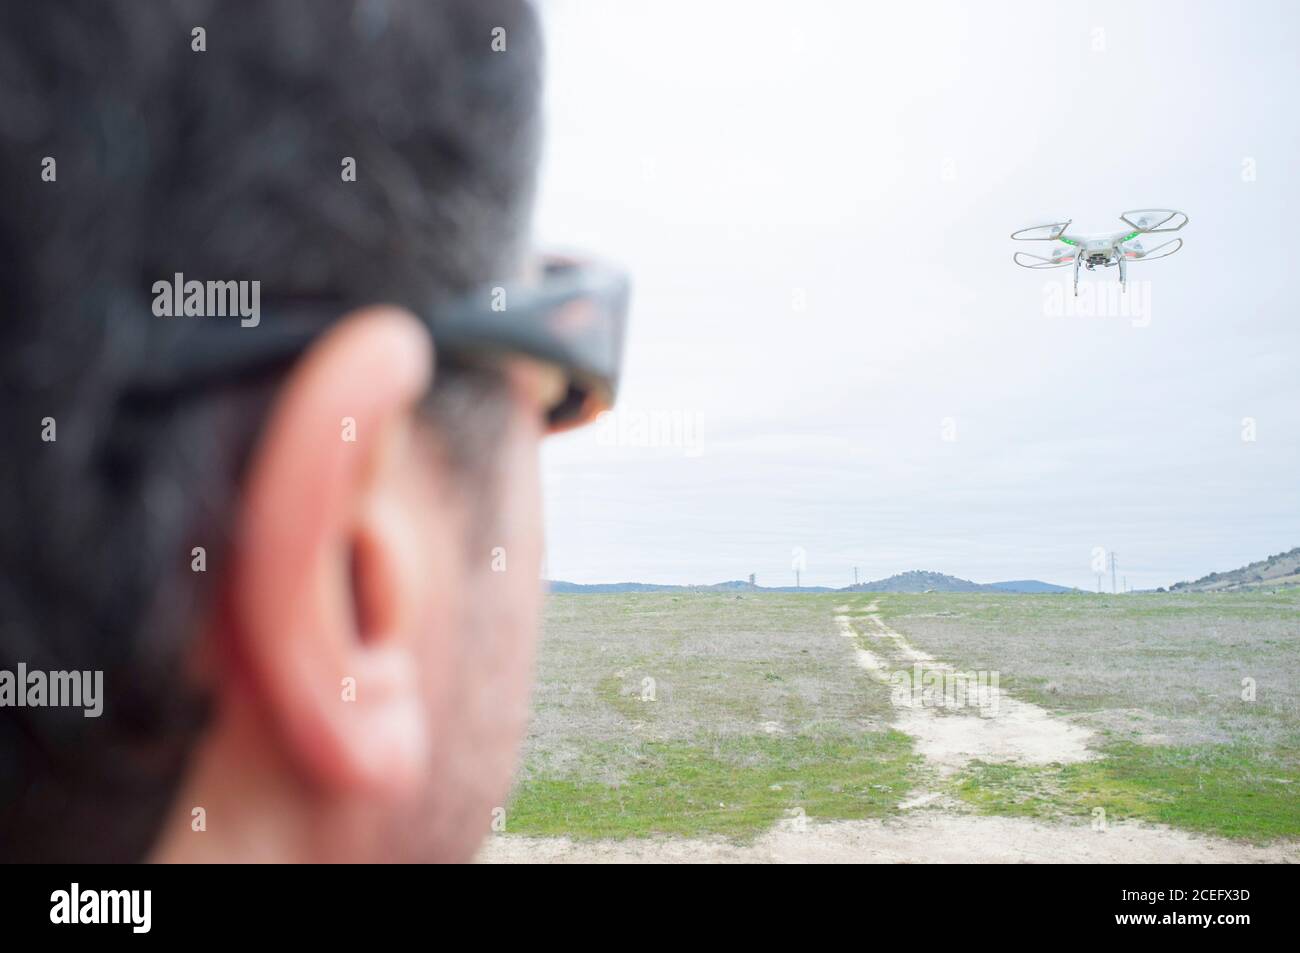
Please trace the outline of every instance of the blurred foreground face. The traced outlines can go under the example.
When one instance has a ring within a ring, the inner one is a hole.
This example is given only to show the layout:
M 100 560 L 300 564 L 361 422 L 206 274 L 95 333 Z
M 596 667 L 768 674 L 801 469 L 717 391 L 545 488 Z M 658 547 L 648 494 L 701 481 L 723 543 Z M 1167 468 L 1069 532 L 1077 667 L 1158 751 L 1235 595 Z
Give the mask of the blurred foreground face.
M 491 498 L 468 504 L 470 520 L 486 501 L 485 528 L 467 527 L 468 538 L 486 540 L 490 545 L 449 548 L 454 562 L 440 584 L 431 577 L 425 588 L 428 597 L 422 665 L 431 743 L 421 802 L 394 812 L 396 822 L 387 845 L 389 859 L 412 859 L 413 848 L 426 859 L 469 859 L 499 810 L 504 810 L 520 744 L 527 723 L 542 592 L 539 581 L 542 547 L 538 444 L 542 436 L 538 407 L 522 398 L 514 400 L 498 454 L 494 484 L 483 488 Z M 447 623 L 433 594 L 460 614 L 453 626 L 456 655 L 449 665 L 441 630 Z M 424 506 L 426 546 L 438 546 L 440 506 Z M 412 495 L 427 494 L 438 473 L 412 469 Z M 431 550 L 425 557 L 435 566 L 447 556 Z

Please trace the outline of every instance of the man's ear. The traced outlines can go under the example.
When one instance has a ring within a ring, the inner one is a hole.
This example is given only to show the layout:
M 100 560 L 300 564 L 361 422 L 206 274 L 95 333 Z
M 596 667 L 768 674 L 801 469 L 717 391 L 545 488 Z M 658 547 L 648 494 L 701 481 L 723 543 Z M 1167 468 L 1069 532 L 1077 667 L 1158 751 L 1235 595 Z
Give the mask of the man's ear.
M 262 715 L 308 782 L 336 793 L 401 797 L 412 791 L 428 757 L 427 713 L 420 692 L 410 604 L 420 583 L 410 579 L 416 522 L 394 514 L 394 469 L 402 466 L 415 405 L 431 384 L 434 353 L 428 333 L 411 314 L 394 308 L 374 307 L 345 316 L 297 363 L 279 392 L 247 474 L 229 581 L 229 633 Z

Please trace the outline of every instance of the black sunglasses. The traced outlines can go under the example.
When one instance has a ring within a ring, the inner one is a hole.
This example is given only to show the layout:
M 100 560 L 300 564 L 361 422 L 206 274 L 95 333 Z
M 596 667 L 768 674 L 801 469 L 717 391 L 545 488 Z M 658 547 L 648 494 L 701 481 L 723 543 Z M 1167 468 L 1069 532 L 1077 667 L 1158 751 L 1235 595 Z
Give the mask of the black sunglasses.
M 522 356 L 560 370 L 568 386 L 547 413 L 548 430 L 553 433 L 586 424 L 613 406 L 617 394 L 629 297 L 629 280 L 623 272 L 604 266 L 567 259 L 547 259 L 538 280 L 504 284 L 478 290 L 447 307 L 419 315 L 429 328 L 441 359 L 470 363 L 491 363 Z M 150 401 L 212 386 L 235 377 L 270 370 L 294 361 L 329 325 L 328 318 L 338 315 L 343 303 L 324 300 L 273 302 L 255 327 L 240 327 L 223 319 L 189 318 L 184 330 L 160 340 L 151 350 L 125 393 L 128 400 Z

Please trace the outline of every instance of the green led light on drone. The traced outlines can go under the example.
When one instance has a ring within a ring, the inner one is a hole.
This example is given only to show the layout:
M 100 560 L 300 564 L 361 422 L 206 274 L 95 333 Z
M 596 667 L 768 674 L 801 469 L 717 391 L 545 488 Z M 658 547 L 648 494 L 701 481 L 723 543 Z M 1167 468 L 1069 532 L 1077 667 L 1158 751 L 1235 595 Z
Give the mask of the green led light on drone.
M 1078 243 L 1067 238 L 1060 237 L 1059 240 L 1069 245 L 1075 246 Z
M 1121 241 L 1127 241 L 1132 239 L 1140 235 L 1142 233 L 1139 231 L 1134 231 L 1124 237 Z

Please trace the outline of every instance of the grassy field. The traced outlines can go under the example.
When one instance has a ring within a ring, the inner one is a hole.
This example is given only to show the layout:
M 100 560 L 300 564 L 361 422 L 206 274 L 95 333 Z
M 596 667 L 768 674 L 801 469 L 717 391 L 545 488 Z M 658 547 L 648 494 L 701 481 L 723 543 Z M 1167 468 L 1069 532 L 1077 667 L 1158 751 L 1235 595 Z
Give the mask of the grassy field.
M 1259 839 L 1300 836 L 1300 590 L 1278 593 L 1033 597 L 965 595 L 880 596 L 880 608 L 893 627 L 925 651 L 972 668 L 1001 669 L 1003 689 L 1095 730 L 1099 760 L 1054 768 L 975 764 L 958 782 L 957 795 L 983 812 L 1043 816 L 1086 814 L 1101 806 L 1111 818 L 1133 817 L 1226 836 Z
M 507 812 L 508 832 L 588 838 L 716 835 L 744 841 L 784 818 L 853 819 L 889 816 L 919 792 L 939 792 L 946 810 L 1042 818 L 1131 818 L 1254 841 L 1300 836 L 1300 593 L 1093 596 L 696 594 L 550 597 L 531 727 L 520 778 Z M 898 727 L 888 685 L 867 677 L 854 658 L 861 639 L 846 638 L 836 618 L 844 609 L 861 614 L 868 606 L 908 644 L 960 669 L 997 671 L 1005 693 L 1090 730 L 1093 759 L 1069 764 L 968 763 L 959 772 L 937 775 Z
M 623 837 L 650 833 L 750 835 L 785 815 L 830 818 L 877 816 L 892 809 L 906 793 L 912 756 L 908 739 L 892 729 L 888 695 L 864 691 L 859 675 L 836 650 L 831 603 L 820 597 L 650 596 L 553 596 L 549 602 L 531 733 L 527 743 L 523 775 L 508 813 L 511 832 Z

